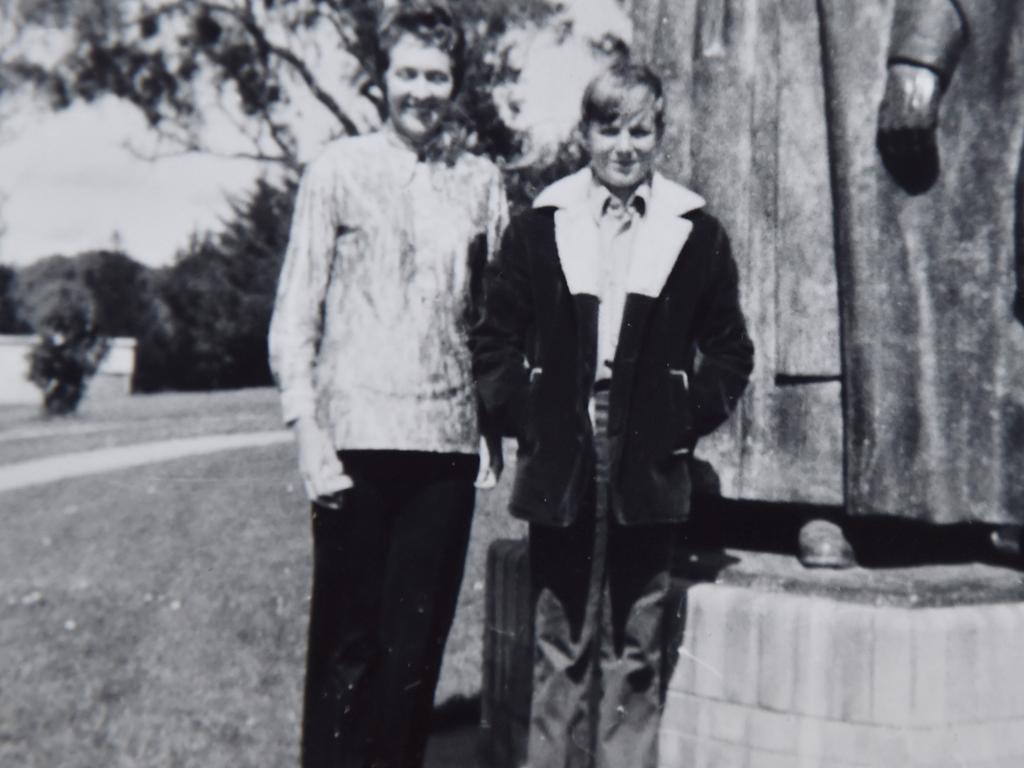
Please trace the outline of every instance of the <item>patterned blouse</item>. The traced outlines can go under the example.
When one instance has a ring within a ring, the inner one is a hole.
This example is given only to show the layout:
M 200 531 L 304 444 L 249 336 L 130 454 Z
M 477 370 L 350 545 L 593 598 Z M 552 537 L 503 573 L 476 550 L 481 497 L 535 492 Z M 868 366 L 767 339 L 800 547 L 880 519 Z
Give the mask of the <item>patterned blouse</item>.
M 306 167 L 299 190 L 269 334 L 271 366 L 280 389 L 285 422 L 310 413 L 332 437 L 336 449 L 388 449 L 477 453 L 479 437 L 467 333 L 479 307 L 483 267 L 496 249 L 509 214 L 499 169 L 488 160 L 464 152 L 453 165 L 421 159 L 387 127 L 376 133 L 337 140 Z

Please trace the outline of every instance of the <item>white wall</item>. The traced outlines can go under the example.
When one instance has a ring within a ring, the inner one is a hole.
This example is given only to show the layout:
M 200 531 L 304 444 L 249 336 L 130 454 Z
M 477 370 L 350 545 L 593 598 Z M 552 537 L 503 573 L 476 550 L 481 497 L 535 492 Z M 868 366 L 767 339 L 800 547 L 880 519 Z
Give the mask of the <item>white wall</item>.
M 29 367 L 28 355 L 36 340 L 34 335 L 0 335 L 0 404 L 39 404 L 41 400 L 41 391 L 27 379 Z M 136 342 L 135 338 L 115 338 L 110 340 L 110 347 L 96 374 L 89 383 L 85 397 L 93 399 L 103 399 L 128 396 L 131 391 L 131 380 L 135 366 Z

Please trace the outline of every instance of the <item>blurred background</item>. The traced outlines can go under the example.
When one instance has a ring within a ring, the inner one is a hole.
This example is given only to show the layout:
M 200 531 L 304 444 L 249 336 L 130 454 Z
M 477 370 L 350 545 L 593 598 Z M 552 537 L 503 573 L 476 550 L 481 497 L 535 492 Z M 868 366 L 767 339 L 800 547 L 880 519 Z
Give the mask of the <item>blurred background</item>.
M 0 607 L 0 764 L 26 766 L 276 766 L 296 763 L 309 579 L 309 535 L 304 496 L 267 365 L 266 336 L 298 175 L 330 138 L 373 130 L 382 118 L 371 67 L 374 0 L 0 0 Z M 525 206 L 540 187 L 583 162 L 571 139 L 583 86 L 594 72 L 630 43 L 629 17 L 615 0 L 467 0 L 452 3 L 466 26 L 471 58 L 459 105 L 476 150 L 503 165 L 514 208 Z M 505 513 L 510 472 L 496 491 L 480 495 L 465 582 L 438 692 L 440 734 L 431 746 L 431 765 L 462 764 L 473 759 L 480 679 L 485 552 L 492 539 L 523 534 Z

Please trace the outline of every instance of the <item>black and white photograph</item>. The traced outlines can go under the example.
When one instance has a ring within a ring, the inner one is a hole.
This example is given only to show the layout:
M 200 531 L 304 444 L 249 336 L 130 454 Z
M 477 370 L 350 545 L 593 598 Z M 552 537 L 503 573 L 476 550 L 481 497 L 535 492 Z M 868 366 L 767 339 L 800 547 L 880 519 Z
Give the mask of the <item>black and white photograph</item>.
M 1019 0 L 0 0 L 0 767 L 52 768 L 1019 768 L 1024 762 L 1024 3 Z

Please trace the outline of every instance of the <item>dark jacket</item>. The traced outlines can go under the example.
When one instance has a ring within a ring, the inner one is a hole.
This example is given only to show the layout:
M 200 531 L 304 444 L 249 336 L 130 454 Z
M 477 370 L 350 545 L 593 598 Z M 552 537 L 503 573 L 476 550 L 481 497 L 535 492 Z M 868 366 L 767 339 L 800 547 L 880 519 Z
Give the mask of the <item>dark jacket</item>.
M 656 174 L 652 187 L 652 201 L 635 236 L 627 298 L 613 367 L 609 419 L 613 505 L 618 521 L 627 524 L 681 521 L 688 515 L 690 492 L 689 459 L 698 437 L 712 431 L 725 420 L 746 386 L 753 363 L 753 349 L 739 304 L 737 271 L 725 232 L 715 219 L 701 210 L 703 199 Z M 541 196 L 536 207 L 516 218 L 507 230 L 500 253 L 487 270 L 484 315 L 472 333 L 474 371 L 489 420 L 520 441 L 510 512 L 535 524 L 570 525 L 593 473 L 593 433 L 588 411 L 595 371 L 598 301 L 586 278 L 586 263 L 597 258 L 585 218 L 590 212 L 572 206 L 591 176 L 587 170 L 558 182 Z M 695 354 L 699 350 L 702 362 L 695 369 Z

